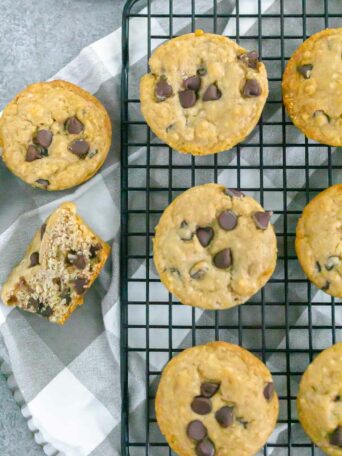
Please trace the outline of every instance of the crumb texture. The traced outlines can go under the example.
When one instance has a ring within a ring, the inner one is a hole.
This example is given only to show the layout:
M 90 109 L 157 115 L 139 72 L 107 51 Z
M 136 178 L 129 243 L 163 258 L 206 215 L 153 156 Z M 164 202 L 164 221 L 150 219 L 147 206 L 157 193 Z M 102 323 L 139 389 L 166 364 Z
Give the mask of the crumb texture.
M 2 299 L 5 304 L 17 306 L 27 311 L 41 315 L 53 322 L 63 324 L 76 307 L 83 303 L 85 293 L 100 272 L 109 252 L 109 246 L 96 236 L 76 213 L 76 206 L 72 203 L 64 203 L 54 212 L 36 234 L 22 261 L 12 272 L 2 289 Z

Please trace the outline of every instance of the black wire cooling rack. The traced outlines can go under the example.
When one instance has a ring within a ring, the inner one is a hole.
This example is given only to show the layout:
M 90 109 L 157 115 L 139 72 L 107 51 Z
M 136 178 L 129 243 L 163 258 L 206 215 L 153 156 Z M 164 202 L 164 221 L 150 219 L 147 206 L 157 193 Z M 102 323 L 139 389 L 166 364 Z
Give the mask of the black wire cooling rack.
M 280 413 L 277 429 L 260 454 L 269 455 L 317 455 L 322 453 L 311 444 L 298 423 L 295 401 L 300 377 L 317 352 L 342 339 L 342 307 L 340 301 L 332 299 L 307 281 L 298 264 L 294 250 L 295 226 L 302 209 L 316 193 L 333 184 L 342 181 L 342 158 L 336 149 L 309 141 L 289 121 L 281 101 L 281 77 L 289 56 L 306 37 L 324 28 L 341 26 L 342 5 L 339 1 L 249 0 L 232 1 L 226 0 L 129 0 L 124 8 L 123 21 L 122 121 L 122 191 L 121 284 L 121 359 L 123 404 L 122 409 L 122 455 L 167 455 L 172 453 L 158 429 L 154 413 L 155 388 L 163 366 L 174 354 L 190 346 L 218 339 L 237 343 L 259 356 L 271 369 L 280 398 Z M 230 151 L 207 157 L 191 157 L 174 151 L 154 137 L 141 116 L 139 105 L 139 79 L 148 69 L 148 59 L 155 47 L 163 41 L 197 28 L 210 32 L 227 34 L 249 50 L 256 49 L 267 67 L 270 85 L 270 94 L 260 122 L 249 138 Z M 245 305 L 225 311 L 201 311 L 180 304 L 163 287 L 154 269 L 152 257 L 152 240 L 154 229 L 163 210 L 178 194 L 193 185 L 213 181 L 236 187 L 258 199 L 264 207 L 273 211 L 279 251 L 277 270 L 265 288 Z

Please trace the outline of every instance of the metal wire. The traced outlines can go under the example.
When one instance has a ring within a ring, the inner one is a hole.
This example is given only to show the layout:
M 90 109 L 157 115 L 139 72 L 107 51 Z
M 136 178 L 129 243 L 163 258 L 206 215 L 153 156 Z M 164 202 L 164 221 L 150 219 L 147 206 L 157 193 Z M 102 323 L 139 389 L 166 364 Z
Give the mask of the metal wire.
M 278 66 L 282 73 L 291 52 L 287 52 L 287 45 L 290 41 L 299 45 L 309 34 L 310 21 L 322 20 L 322 29 L 342 15 L 328 11 L 328 0 L 321 2 L 320 11 L 309 9 L 310 0 L 290 3 L 298 5 L 293 13 L 286 9 L 290 2 L 279 0 L 279 10 L 262 11 L 262 0 L 253 0 L 257 12 L 252 14 L 241 13 L 239 0 L 233 12 L 223 11 L 218 0 L 209 0 L 206 13 L 196 11 L 197 0 L 184 1 L 184 12 L 176 10 L 176 0 L 129 0 L 124 8 L 122 30 L 123 62 L 121 94 L 122 99 L 121 118 L 121 172 L 121 329 L 122 455 L 153 455 L 153 449 L 158 448 L 158 454 L 173 454 L 159 433 L 153 411 L 154 393 L 150 386 L 157 382 L 162 371 L 151 366 L 154 355 L 163 356 L 165 362 L 186 347 L 211 340 L 232 340 L 255 353 L 268 363 L 270 356 L 275 355 L 282 359 L 281 366 L 271 370 L 279 392 L 281 410 L 278 423 L 284 427 L 281 439 L 268 443 L 263 450 L 264 456 L 277 449 L 274 454 L 299 456 L 319 454 L 299 426 L 295 407 L 296 385 L 306 366 L 322 348 L 315 338 L 316 331 L 327 335 L 329 341 L 325 346 L 342 339 L 342 326 L 336 324 L 336 313 L 342 304 L 337 300 L 315 295 L 316 288 L 308 282 L 299 268 L 293 246 L 295 235 L 294 226 L 304 206 L 316 193 L 341 180 L 342 163 L 329 147 L 314 143 L 303 137 L 298 143 L 293 141 L 291 133 L 292 124 L 287 116 L 280 97 L 270 96 L 264 112 L 279 109 L 280 117 L 262 115 L 258 125 L 258 134 L 238 145 L 233 151 L 213 156 L 211 161 L 202 157 L 190 157 L 186 164 L 179 162 L 177 154 L 169 146 L 152 141 L 153 136 L 141 117 L 137 120 L 132 112 L 139 112 L 139 100 L 133 88 L 140 84 L 135 73 L 131 71 L 130 48 L 130 26 L 133 20 L 139 20 L 147 32 L 145 69 L 148 70 L 148 59 L 155 44 L 175 36 L 177 21 L 188 20 L 187 31 L 194 30 L 205 22 L 205 31 L 221 34 L 220 23 L 230 20 L 235 22 L 235 33 L 231 37 L 242 45 L 253 42 L 266 66 Z M 175 322 L 175 315 L 185 308 L 168 293 L 163 300 L 155 300 L 153 286 L 161 286 L 153 272 L 151 247 L 154 227 L 163 210 L 175 196 L 188 188 L 179 186 L 175 173 L 189 172 L 189 187 L 198 184 L 204 171 L 212 171 L 213 181 L 217 182 L 222 169 L 234 173 L 237 187 L 248 193 L 257 194 L 262 205 L 281 195 L 281 206 L 273 211 L 279 217 L 276 228 L 280 250 L 278 258 L 279 270 L 260 293 L 245 305 L 229 310 L 229 325 L 221 312 L 207 312 L 209 319 L 199 321 L 196 309 L 189 307 L 189 318 L 180 324 Z M 128 384 L 128 369 L 132 356 L 141 355 L 145 368 L 144 390 L 148 399 L 144 412 L 143 431 L 136 438 L 129 412 L 130 391 Z M 330 309 L 330 323 L 319 324 L 313 317 L 314 309 Z M 144 163 L 131 163 L 128 157 L 131 151 L 144 147 Z M 258 172 L 258 187 L 247 185 L 244 176 L 245 171 Z M 174 342 L 176 330 L 191 334 L 186 346 Z M 267 185 L 267 172 L 279 170 L 279 186 Z M 281 128 L 280 141 L 267 141 L 267 130 L 271 128 Z M 153 163 L 155 148 L 164 148 L 165 159 L 162 165 Z M 256 22 L 252 33 L 241 34 L 242 24 L 249 18 Z M 132 277 L 133 264 L 145 264 L 146 275 Z M 268 163 L 269 151 L 280 150 L 280 164 Z M 164 173 L 163 186 L 154 186 L 151 175 L 156 172 Z M 295 186 L 289 176 L 295 170 L 303 176 L 302 186 Z M 165 335 L 167 346 L 155 346 L 155 330 Z M 269 20 L 279 22 L 279 32 L 268 33 L 265 27 Z M 288 33 L 288 24 L 294 20 L 301 20 L 301 30 L 296 27 L 296 35 Z M 268 77 L 275 94 L 281 83 L 281 75 Z M 152 34 L 152 21 L 161 21 L 165 33 Z M 132 321 L 130 315 L 143 307 L 144 321 Z M 252 165 L 242 158 L 248 149 L 257 155 Z M 293 207 L 287 203 L 291 192 L 299 195 L 298 203 Z M 165 196 L 163 207 L 157 207 L 151 202 L 155 196 Z M 137 141 L 132 131 L 143 129 L 146 140 Z M 137 208 L 134 204 L 136 195 L 144 195 L 144 206 Z M 303 155 L 303 162 L 293 159 L 289 152 L 290 148 Z M 284 344 L 272 345 L 272 334 L 280 334 Z M 277 286 L 281 291 L 283 299 L 274 301 L 272 291 Z M 294 346 L 298 331 L 303 332 L 302 346 Z M 130 288 L 138 285 L 140 296 L 130 296 Z M 278 311 L 280 322 L 269 322 L 270 315 Z M 265 52 L 270 43 L 277 43 L 274 53 Z M 142 338 L 134 337 L 135 345 L 129 343 L 132 333 L 135 337 L 140 331 L 144 334 Z M 307 309 L 307 319 L 292 318 Z M 138 243 L 144 247 L 137 253 L 130 245 Z M 155 3 L 166 8 L 154 13 L 153 7 Z M 292 286 L 299 287 L 303 294 L 291 293 Z M 317 153 L 324 155 L 326 159 L 316 164 Z M 156 308 L 162 321 L 154 319 Z M 246 344 L 251 333 L 255 342 Z M 252 311 L 256 321 L 247 317 Z M 320 180 L 315 179 L 315 173 L 319 173 Z M 139 184 L 142 173 L 144 182 Z

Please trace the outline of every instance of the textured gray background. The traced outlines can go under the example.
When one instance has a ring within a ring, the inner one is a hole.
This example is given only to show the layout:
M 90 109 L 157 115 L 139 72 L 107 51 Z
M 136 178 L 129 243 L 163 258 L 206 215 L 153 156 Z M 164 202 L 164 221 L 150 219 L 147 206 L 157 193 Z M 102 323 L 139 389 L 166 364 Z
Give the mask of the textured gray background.
M 0 110 L 20 90 L 27 84 L 49 78 L 78 54 L 81 49 L 96 40 L 116 29 L 120 26 L 122 9 L 125 0 L 1 0 L 0 17 L 1 28 L 0 37 Z M 43 454 L 42 449 L 35 443 L 23 417 L 8 388 L 4 376 L 0 375 L 0 456 L 34 456 Z

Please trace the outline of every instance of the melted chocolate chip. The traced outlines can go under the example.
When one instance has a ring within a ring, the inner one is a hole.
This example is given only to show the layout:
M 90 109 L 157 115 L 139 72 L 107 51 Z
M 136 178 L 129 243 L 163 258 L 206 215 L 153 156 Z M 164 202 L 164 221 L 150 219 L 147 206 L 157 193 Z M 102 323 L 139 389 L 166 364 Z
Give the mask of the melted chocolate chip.
M 208 73 L 207 72 L 206 68 L 201 67 L 202 68 L 200 68 L 197 70 L 197 74 L 200 76 L 204 76 Z
M 191 409 L 196 413 L 201 415 L 205 415 L 211 412 L 212 408 L 211 401 L 207 398 L 200 396 L 196 396 L 193 400 L 191 404 Z
M 311 77 L 311 73 L 313 68 L 313 65 L 310 64 L 307 64 L 303 65 L 297 66 L 297 70 L 305 79 L 309 79 Z
M 88 142 L 82 139 L 78 139 L 80 140 L 75 140 L 68 145 L 68 150 L 79 157 L 80 158 L 85 158 L 89 150 L 89 146 Z
M 34 139 L 35 142 L 41 146 L 46 149 L 50 146 L 53 138 L 53 136 L 52 132 L 48 130 L 43 129 L 38 131 Z
M 37 312 L 40 315 L 47 318 L 51 316 L 53 313 L 53 311 L 51 307 L 47 305 L 47 306 L 38 307 Z
M 32 297 L 31 296 L 28 300 L 28 301 L 27 307 L 29 308 L 33 308 L 31 309 L 37 310 L 38 308 L 41 304 L 38 299 L 36 299 Z
M 222 250 L 217 253 L 216 254 L 213 259 L 214 264 L 217 268 L 224 269 L 225 269 L 232 265 L 233 261 L 231 249 L 227 248 Z
M 156 85 L 155 94 L 156 97 L 158 101 L 163 101 L 172 96 L 173 93 L 172 86 L 168 84 L 165 78 L 160 78 Z
M 242 95 L 247 98 L 257 97 L 261 95 L 261 87 L 259 83 L 256 79 L 247 79 L 243 89 L 242 91 Z
M 86 267 L 87 264 L 85 256 L 82 254 L 77 254 L 77 255 L 74 261 L 73 262 L 74 265 L 77 269 L 82 270 Z
M 198 76 L 191 76 L 183 81 L 184 88 L 192 90 L 196 92 L 200 89 L 201 83 L 201 78 Z
M 208 266 L 205 261 L 201 261 L 193 265 L 189 272 L 191 278 L 198 280 L 202 279 L 208 270 Z
M 67 289 L 63 291 L 60 296 L 61 300 L 65 300 L 65 305 L 68 306 L 71 302 L 71 290 L 69 289 Z
M 264 388 L 263 393 L 263 394 L 266 400 L 269 401 L 272 399 L 275 391 L 274 383 L 273 382 L 269 382 L 269 384 L 268 382 Z
M 270 220 L 271 217 L 273 213 L 271 211 L 267 211 L 263 212 L 262 211 L 258 211 L 253 214 L 253 219 L 255 224 L 257 228 L 264 230 L 266 230 L 268 227 Z
M 214 101 L 219 99 L 222 97 L 222 93 L 216 84 L 212 84 L 208 86 L 203 95 L 203 101 Z
M 330 286 L 330 282 L 328 281 L 326 281 L 326 282 L 322 288 L 320 288 L 324 291 L 327 291 L 328 290 Z
M 101 250 L 102 249 L 102 245 L 99 243 L 97 244 L 91 245 L 89 250 L 90 254 L 90 259 L 94 259 L 97 255 L 97 252 Z
M 38 159 L 42 159 L 43 157 L 48 155 L 48 154 L 47 150 L 42 147 L 38 145 L 29 145 L 25 158 L 25 159 L 27 162 L 31 162 L 36 160 Z
M 213 443 L 209 439 L 205 439 L 198 443 L 198 444 L 196 447 L 196 455 L 199 456 L 214 456 L 215 454 L 215 448 Z
M 216 411 L 215 416 L 215 417 L 217 421 L 221 427 L 226 428 L 230 426 L 233 422 L 234 420 L 233 411 L 233 407 L 225 406 Z
M 84 128 L 84 127 L 83 123 L 78 120 L 76 116 L 72 116 L 74 117 L 70 117 L 66 120 L 65 125 L 66 130 L 71 134 L 78 134 L 82 132 Z
M 38 179 L 35 181 L 39 186 L 40 184 L 43 188 L 47 189 L 47 188 L 50 184 L 50 182 L 48 180 L 44 179 Z
M 254 50 L 244 54 L 241 54 L 238 58 L 250 68 L 257 69 L 258 63 L 258 55 L 256 51 Z
M 195 104 L 197 100 L 196 93 L 194 90 L 187 89 L 180 92 L 179 93 L 179 99 L 181 106 L 185 109 L 190 108 L 195 105 Z
M 214 395 L 215 395 L 218 390 L 220 386 L 220 383 L 210 382 L 205 382 L 201 384 L 201 395 L 205 397 L 210 398 Z
M 238 219 L 236 215 L 233 211 L 229 210 L 228 210 L 221 213 L 218 218 L 218 222 L 221 228 L 225 230 L 226 231 L 230 231 L 234 229 L 237 225 Z
M 45 233 L 47 225 L 45 222 L 41 227 L 40 234 L 41 236 L 41 238 L 42 240 Z
M 39 264 L 39 252 L 35 251 L 37 252 L 33 252 L 30 256 L 30 266 L 29 266 L 30 268 L 35 266 Z
M 196 229 L 196 235 L 202 247 L 207 247 L 210 243 L 214 236 L 214 230 L 210 227 L 201 227 Z
M 336 447 L 342 448 L 342 426 L 338 426 L 330 435 L 330 436 L 329 440 L 331 445 L 338 446 Z
M 193 420 L 195 421 L 192 421 L 188 424 L 186 432 L 187 432 L 187 436 L 191 439 L 196 441 L 200 441 L 204 439 L 207 435 L 207 431 L 206 427 L 202 424 L 202 422 L 198 420 Z
M 74 287 L 75 290 L 78 295 L 82 295 L 85 292 L 88 281 L 87 279 L 82 277 L 78 277 L 73 281 Z
M 225 191 L 227 195 L 231 197 L 242 198 L 245 196 L 242 192 L 236 189 L 231 189 L 227 188 Z

